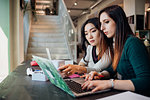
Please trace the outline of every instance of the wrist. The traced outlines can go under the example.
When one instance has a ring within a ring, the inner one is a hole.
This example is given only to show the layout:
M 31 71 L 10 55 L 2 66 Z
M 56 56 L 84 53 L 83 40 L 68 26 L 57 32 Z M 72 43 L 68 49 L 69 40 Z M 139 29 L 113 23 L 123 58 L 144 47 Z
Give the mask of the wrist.
M 86 73 L 87 71 L 86 67 L 81 66 L 79 67 L 78 68 L 78 72 L 81 73 Z
M 87 68 L 82 66 L 83 71 L 82 69 L 83 74 L 84 73 L 87 73 Z
M 114 88 L 114 79 L 110 79 L 110 84 L 111 88 Z

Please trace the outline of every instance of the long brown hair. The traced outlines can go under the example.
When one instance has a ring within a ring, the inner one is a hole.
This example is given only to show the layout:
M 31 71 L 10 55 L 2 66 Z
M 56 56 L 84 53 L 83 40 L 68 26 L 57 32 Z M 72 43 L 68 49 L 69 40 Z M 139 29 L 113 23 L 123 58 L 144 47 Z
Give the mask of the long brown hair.
M 99 60 L 107 49 L 108 49 L 107 38 L 104 34 L 103 31 L 100 30 L 100 25 L 99 18 L 97 17 L 92 18 L 89 19 L 82 25 L 81 30 L 81 34 L 82 48 L 85 52 L 85 56 L 84 57 L 86 56 L 86 51 L 87 47 L 85 46 L 89 45 L 89 44 L 85 36 L 85 26 L 89 23 L 93 24 L 96 28 L 97 29 L 100 31 L 100 51 L 98 55 L 98 60 Z
M 116 5 L 111 6 L 107 7 L 100 11 L 99 15 L 99 19 L 100 19 L 100 15 L 104 12 L 108 14 L 109 17 L 113 19 L 116 24 L 115 40 L 115 44 L 114 42 L 115 46 L 114 49 L 111 49 L 111 53 L 112 63 L 113 69 L 116 70 L 118 64 L 123 50 L 124 45 L 128 35 L 131 34 L 133 35 L 133 33 L 129 25 L 125 14 L 123 10 L 120 6 Z M 113 46 L 113 42 L 111 37 L 111 43 L 110 48 L 114 48 L 111 46 Z

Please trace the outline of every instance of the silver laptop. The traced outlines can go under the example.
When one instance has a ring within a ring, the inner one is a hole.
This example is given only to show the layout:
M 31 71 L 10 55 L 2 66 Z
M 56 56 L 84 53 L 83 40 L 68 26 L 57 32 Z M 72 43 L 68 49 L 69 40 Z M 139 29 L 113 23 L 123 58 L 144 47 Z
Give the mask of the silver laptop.
M 96 92 L 92 93 L 94 92 L 91 92 L 91 90 L 82 90 L 81 85 L 84 81 L 84 79 L 80 78 L 76 79 L 78 78 L 74 79 L 63 79 L 60 74 L 57 70 L 53 63 L 49 60 L 48 59 L 35 56 L 33 56 L 33 60 L 34 60 L 38 63 L 40 67 L 48 78 L 52 84 L 53 84 L 67 93 L 74 97 L 78 97 L 87 95 L 92 94 L 104 92 L 110 90 L 110 89 L 100 91 Z

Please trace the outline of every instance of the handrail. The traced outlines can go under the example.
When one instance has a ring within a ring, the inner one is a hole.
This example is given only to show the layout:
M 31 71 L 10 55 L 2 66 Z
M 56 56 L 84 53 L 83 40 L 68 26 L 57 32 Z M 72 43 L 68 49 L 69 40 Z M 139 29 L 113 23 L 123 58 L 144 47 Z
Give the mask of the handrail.
M 59 9 L 58 14 L 61 20 L 60 21 L 63 26 L 65 32 L 64 33 L 66 40 L 67 44 L 66 44 L 68 47 L 71 60 L 72 58 L 76 63 L 77 61 L 77 54 L 76 39 L 76 30 L 74 25 L 68 12 L 65 4 L 63 0 L 59 0 Z
M 24 32 L 24 50 L 25 60 L 26 58 L 27 52 L 29 39 L 30 33 L 31 23 L 32 19 L 31 10 L 26 10 L 24 14 L 23 20 Z M 27 5 L 30 6 L 30 4 Z M 27 3 L 29 3 L 28 1 Z

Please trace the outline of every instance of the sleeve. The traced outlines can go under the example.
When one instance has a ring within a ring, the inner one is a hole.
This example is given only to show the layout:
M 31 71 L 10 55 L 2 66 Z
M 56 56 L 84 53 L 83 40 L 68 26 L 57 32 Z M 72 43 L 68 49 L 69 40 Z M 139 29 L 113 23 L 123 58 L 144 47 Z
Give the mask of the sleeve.
M 87 68 L 87 72 L 94 71 L 100 72 L 104 69 L 108 67 L 111 63 L 111 58 L 109 54 L 111 53 L 105 53 L 110 51 L 108 49 L 103 55 L 101 59 L 93 66 L 95 67 L 89 67 Z
M 133 82 L 135 88 L 135 92 L 142 94 L 145 92 L 145 93 L 149 93 L 149 96 L 150 94 L 150 92 L 149 92 L 150 88 L 150 62 L 149 58 L 148 53 L 145 46 L 139 39 L 135 38 L 131 38 L 130 40 L 129 38 L 128 44 L 125 46 L 127 46 L 126 51 L 128 57 L 130 62 L 133 67 L 134 72 L 136 76 L 136 78 L 130 80 Z
M 89 50 L 93 47 L 89 45 L 87 48 L 85 57 L 81 59 L 79 63 L 81 62 L 85 64 L 86 66 L 88 64 L 90 57 L 90 51 L 92 50 Z

